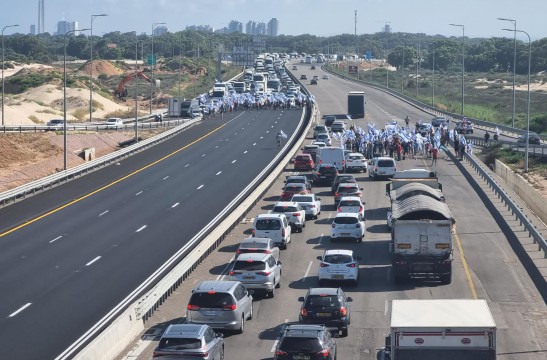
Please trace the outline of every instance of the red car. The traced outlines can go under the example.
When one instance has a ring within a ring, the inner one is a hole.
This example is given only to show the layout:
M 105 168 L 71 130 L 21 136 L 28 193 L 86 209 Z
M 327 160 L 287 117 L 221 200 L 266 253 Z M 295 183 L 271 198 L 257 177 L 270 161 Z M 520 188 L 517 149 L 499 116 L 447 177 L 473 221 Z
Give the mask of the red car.
M 310 192 L 307 188 L 306 184 L 302 183 L 288 183 L 284 188 L 281 195 L 281 201 L 287 201 L 291 200 L 293 195 L 298 194 L 309 194 Z
M 311 155 L 309 154 L 300 154 L 296 156 L 294 163 L 294 170 L 311 171 L 314 167 L 315 165 Z

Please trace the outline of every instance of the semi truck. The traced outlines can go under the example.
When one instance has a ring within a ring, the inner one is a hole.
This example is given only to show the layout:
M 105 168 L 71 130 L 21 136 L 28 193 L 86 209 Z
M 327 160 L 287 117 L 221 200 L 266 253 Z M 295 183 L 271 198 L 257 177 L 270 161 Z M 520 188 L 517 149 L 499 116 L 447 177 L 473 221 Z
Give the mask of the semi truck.
M 363 118 L 365 117 L 365 103 L 366 105 L 365 96 L 365 91 L 351 91 L 348 95 L 348 109 L 347 113 L 350 115 L 352 119 Z
M 390 332 L 385 341 L 385 347 L 380 350 L 378 358 L 382 360 L 463 360 L 496 360 L 496 324 L 485 300 L 465 299 L 415 300 L 392 300 Z
M 188 99 L 172 98 L 168 98 L 168 116 L 171 118 L 193 118 L 196 113 L 200 111 L 199 101 L 196 99 Z

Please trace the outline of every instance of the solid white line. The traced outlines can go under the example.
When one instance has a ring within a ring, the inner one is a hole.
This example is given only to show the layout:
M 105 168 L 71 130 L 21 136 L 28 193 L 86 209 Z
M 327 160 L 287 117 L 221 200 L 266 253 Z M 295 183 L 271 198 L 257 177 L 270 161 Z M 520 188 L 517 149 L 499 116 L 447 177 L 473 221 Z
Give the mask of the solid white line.
M 49 241 L 49 243 L 52 243 L 62 238 L 62 236 L 59 236 Z
M 277 346 L 279 340 L 275 340 L 275 341 L 270 351 L 272 353 L 274 352 Z
M 221 174 L 222 172 L 223 171 L 218 171 L 220 172 L 216 173 L 217 176 Z
M 25 309 L 31 305 L 31 303 L 27 303 L 17 310 L 9 315 L 8 317 L 13 317 L 17 315 L 17 314 L 21 312 Z
M 313 262 L 311 261 L 310 261 L 307 269 L 304 276 L 304 279 L 307 278 L 307 277 L 309 273 Z
M 238 160 L 234 160 L 233 159 L 232 164 L 236 162 Z
M 203 188 L 204 185 L 203 184 L 198 187 L 197 188 L 198 190 L 202 188 Z
M 138 230 L 137 228 L 136 232 L 141 232 L 143 230 L 148 226 L 146 225 L 141 226 Z
M 244 154 L 245 154 L 249 151 L 246 150 L 245 152 L 244 150 Z
M 135 194 L 137 196 L 143 193 L 143 191 L 141 191 Z
M 225 267 L 217 277 L 216 280 L 224 280 L 224 278 L 228 275 L 228 271 L 232 264 L 235 259 L 235 254 L 230 260 Z
M 174 204 L 170 207 L 174 208 L 178 206 L 180 204 L 178 202 Z
M 166 176 L 162 179 L 165 180 L 169 178 L 169 176 Z
M 320 246 L 323 238 L 324 238 L 324 234 L 322 233 L 321 233 L 318 243 Z
M 188 164 L 187 164 L 183 167 L 188 167 L 190 165 Z
M 110 211 L 108 210 L 105 211 L 99 214 L 99 218 L 100 217 L 103 215 L 104 215 Z
M 91 265 L 95 262 L 99 260 L 101 257 L 102 256 L 98 256 L 86 264 L 86 266 L 90 266 Z

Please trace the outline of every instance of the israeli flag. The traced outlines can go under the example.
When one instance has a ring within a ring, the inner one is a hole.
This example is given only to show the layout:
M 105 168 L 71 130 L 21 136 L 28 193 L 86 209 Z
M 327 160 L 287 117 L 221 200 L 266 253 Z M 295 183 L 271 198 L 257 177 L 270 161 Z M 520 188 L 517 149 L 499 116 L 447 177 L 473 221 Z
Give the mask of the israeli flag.
M 284 133 L 282 129 L 280 132 L 280 134 L 283 138 L 287 138 L 288 137 L 287 134 Z

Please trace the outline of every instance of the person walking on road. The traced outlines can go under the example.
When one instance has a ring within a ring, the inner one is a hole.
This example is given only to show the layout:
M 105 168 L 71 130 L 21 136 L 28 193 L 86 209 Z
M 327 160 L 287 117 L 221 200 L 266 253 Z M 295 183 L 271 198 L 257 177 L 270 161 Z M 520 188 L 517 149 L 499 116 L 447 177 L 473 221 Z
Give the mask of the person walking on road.
M 435 146 L 434 146 L 431 151 L 432 158 L 432 162 L 431 166 L 436 165 L 437 165 L 438 152 L 438 148 Z

